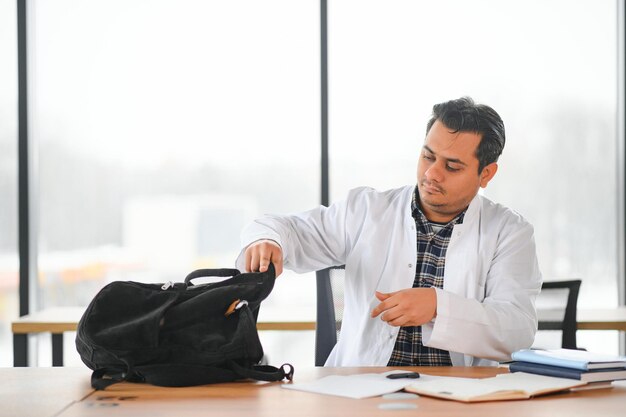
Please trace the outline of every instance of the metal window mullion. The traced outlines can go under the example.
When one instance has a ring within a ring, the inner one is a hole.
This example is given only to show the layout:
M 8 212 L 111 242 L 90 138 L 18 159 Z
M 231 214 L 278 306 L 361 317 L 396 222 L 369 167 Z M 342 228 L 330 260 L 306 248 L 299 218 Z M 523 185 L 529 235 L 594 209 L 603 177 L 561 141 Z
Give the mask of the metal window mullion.
M 18 230 L 19 252 L 19 312 L 20 316 L 28 314 L 30 309 L 29 295 L 30 279 L 30 203 L 30 173 L 28 133 L 28 101 L 27 78 L 27 25 L 26 0 L 17 0 L 17 28 L 18 34 L 17 38 L 18 66 Z
M 329 206 L 329 160 L 328 137 L 328 41 L 327 8 L 327 0 L 320 0 L 320 59 L 321 81 L 321 175 L 321 204 L 325 206 Z
M 617 237 L 618 287 L 618 299 L 619 305 L 626 305 L 626 170 L 625 166 L 626 162 L 626 50 L 626 8 L 623 1 L 616 0 L 617 12 L 617 85 L 617 138 L 617 182 L 618 186 L 617 211 L 618 233 Z M 620 332 L 619 343 L 619 351 L 622 355 L 626 354 L 626 332 Z
M 18 239 L 19 261 L 19 316 L 28 315 L 34 308 L 34 291 L 36 271 L 36 232 L 34 214 L 35 201 L 33 184 L 35 179 L 32 154 L 33 150 L 31 139 L 29 135 L 29 102 L 28 79 L 28 30 L 29 12 L 27 0 L 17 0 L 17 20 L 18 102 Z M 18 361 L 23 365 L 27 365 L 29 356 L 29 338 L 27 337 L 14 347 L 14 365 Z

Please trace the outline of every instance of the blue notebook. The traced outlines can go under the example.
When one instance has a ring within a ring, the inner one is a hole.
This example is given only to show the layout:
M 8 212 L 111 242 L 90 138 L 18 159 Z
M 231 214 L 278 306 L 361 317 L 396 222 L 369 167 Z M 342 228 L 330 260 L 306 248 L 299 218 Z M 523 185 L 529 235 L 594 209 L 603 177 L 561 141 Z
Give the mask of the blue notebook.
M 613 381 L 613 380 L 626 379 L 626 368 L 614 368 L 598 369 L 587 371 L 577 369 L 525 362 L 514 362 L 509 365 L 510 372 L 522 372 L 548 376 L 580 380 L 586 382 Z
M 539 350 L 529 349 L 524 349 L 513 353 L 511 358 L 515 361 L 529 362 L 582 370 L 617 368 L 626 368 L 626 357 L 597 354 L 586 351 L 567 349 Z

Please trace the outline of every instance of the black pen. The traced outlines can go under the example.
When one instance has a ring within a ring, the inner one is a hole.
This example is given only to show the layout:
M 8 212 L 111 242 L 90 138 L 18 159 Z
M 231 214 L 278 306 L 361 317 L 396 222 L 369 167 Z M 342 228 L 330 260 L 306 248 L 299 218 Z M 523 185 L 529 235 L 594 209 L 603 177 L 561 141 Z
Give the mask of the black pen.
M 401 373 L 395 373 L 387 375 L 386 378 L 391 379 L 400 379 L 405 378 L 416 379 L 420 377 L 420 374 L 416 372 L 403 372 Z

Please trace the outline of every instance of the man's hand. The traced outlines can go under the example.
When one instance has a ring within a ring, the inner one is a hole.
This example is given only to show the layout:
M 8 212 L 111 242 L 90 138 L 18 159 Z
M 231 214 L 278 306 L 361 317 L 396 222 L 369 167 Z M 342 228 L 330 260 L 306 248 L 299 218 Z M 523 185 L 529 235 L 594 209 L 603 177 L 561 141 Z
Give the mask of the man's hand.
M 382 320 L 393 326 L 418 326 L 429 322 L 436 316 L 437 300 L 435 288 L 411 288 L 391 293 L 384 293 L 376 292 L 376 297 L 382 302 L 371 312 L 371 317 L 374 318 L 380 315 Z
M 245 264 L 246 272 L 253 272 L 257 271 L 262 272 L 266 272 L 270 262 L 274 265 L 276 272 L 276 278 L 283 272 L 283 265 L 282 248 L 275 241 L 266 239 L 254 242 L 245 249 Z

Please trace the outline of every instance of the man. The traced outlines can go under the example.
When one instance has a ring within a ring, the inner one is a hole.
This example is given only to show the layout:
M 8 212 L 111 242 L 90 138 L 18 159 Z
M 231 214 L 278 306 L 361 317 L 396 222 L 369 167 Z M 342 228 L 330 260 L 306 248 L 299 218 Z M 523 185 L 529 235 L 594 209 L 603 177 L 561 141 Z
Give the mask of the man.
M 478 189 L 486 187 L 498 170 L 497 160 L 505 144 L 504 123 L 493 109 L 464 98 L 435 105 L 418 162 L 417 185 L 381 192 L 368 188 L 351 189 L 346 200 L 298 214 L 286 216 L 266 216 L 249 225 L 241 235 L 245 251 L 238 261 L 239 269 L 265 271 L 271 261 L 280 275 L 284 266 L 297 272 L 307 272 L 345 263 L 345 307 L 340 338 L 326 362 L 327 366 L 436 365 L 492 365 L 497 361 L 509 360 L 511 352 L 531 345 L 538 326 L 534 301 L 541 285 L 532 226 L 518 214 L 479 195 Z

